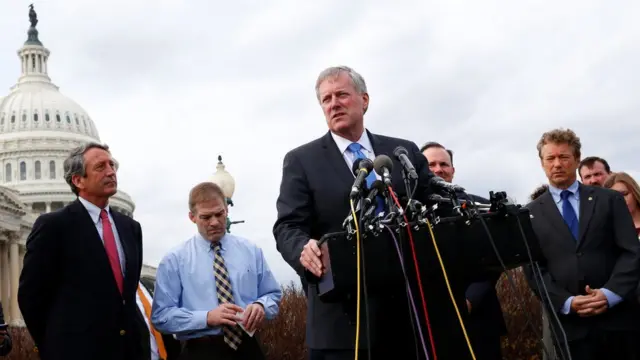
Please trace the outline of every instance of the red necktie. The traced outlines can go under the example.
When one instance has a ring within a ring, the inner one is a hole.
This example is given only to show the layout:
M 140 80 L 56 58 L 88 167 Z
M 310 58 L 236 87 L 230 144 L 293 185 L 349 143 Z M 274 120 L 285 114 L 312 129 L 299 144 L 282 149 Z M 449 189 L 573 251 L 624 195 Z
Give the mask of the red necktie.
M 103 209 L 100 215 L 102 221 L 103 233 L 103 238 L 104 244 L 109 261 L 119 290 L 122 295 L 123 289 L 123 277 L 120 265 L 120 262 L 114 235 L 109 218 L 107 212 Z

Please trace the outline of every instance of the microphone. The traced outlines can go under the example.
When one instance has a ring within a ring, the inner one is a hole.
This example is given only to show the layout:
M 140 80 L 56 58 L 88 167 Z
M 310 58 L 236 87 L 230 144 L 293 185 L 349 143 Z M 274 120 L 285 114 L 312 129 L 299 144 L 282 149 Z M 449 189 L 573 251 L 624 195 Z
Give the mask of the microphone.
M 381 176 L 385 185 L 387 186 L 391 186 L 391 182 L 390 173 L 393 168 L 393 163 L 390 157 L 384 155 L 380 155 L 375 158 L 373 164 L 374 168 L 377 174 Z
M 376 180 L 370 185 L 370 190 L 367 196 L 364 201 L 365 202 L 365 206 L 368 206 L 373 203 L 374 200 L 377 195 L 381 195 L 385 190 L 385 188 L 384 183 L 380 180 Z
M 437 188 L 450 192 L 463 192 L 466 190 L 462 187 L 445 181 L 445 180 L 438 176 L 435 176 L 430 179 L 429 184 Z
M 359 161 L 355 161 L 353 165 L 352 171 L 356 177 L 351 190 L 350 197 L 353 198 L 358 195 L 366 178 L 373 169 L 374 165 L 370 159 L 366 158 Z
M 418 179 L 418 175 L 413 165 L 407 156 L 408 152 L 405 147 L 399 146 L 394 149 L 393 153 L 403 166 L 405 171 L 409 174 L 409 178 L 414 179 Z

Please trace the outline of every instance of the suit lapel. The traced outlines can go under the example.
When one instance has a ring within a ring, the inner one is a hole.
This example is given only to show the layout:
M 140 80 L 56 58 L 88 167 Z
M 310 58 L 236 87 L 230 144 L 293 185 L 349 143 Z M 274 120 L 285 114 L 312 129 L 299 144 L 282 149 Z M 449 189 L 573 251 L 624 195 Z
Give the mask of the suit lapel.
M 597 201 L 597 197 L 593 193 L 593 189 L 589 189 L 584 186 L 581 183 L 578 190 L 580 199 L 579 212 L 579 244 L 581 244 L 584 238 L 586 233 L 595 208 L 595 202 Z
M 397 194 L 405 194 L 405 188 L 402 176 L 402 169 L 401 165 L 392 154 L 393 154 L 394 147 L 398 143 L 390 143 L 389 141 L 385 141 L 382 137 L 371 133 L 367 131 L 368 135 L 372 145 L 375 156 L 386 155 L 390 157 L 394 165 L 391 171 L 391 177 L 394 190 Z
M 331 132 L 327 132 L 327 134 L 323 137 L 322 141 L 322 145 L 325 157 L 329 164 L 331 165 L 341 181 L 347 183 L 353 183 L 354 179 L 354 175 L 353 174 L 348 167 L 343 155 L 340 152 L 337 145 L 331 136 Z
M 560 213 L 554 200 L 550 192 L 548 191 L 540 196 L 540 204 L 543 210 L 543 214 L 548 220 L 558 231 L 561 236 L 558 236 L 569 241 L 573 247 L 577 247 L 577 241 L 573 237 L 569 228 L 566 224 Z

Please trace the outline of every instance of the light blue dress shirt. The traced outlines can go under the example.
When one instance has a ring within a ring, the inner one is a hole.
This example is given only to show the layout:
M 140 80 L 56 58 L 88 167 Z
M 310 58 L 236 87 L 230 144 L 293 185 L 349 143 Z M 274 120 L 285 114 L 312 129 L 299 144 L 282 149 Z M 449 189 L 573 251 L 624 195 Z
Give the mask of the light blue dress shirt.
M 210 242 L 204 239 L 200 234 L 196 235 L 171 251 L 162 259 L 157 270 L 151 317 L 152 324 L 162 333 L 175 334 L 178 340 L 183 340 L 222 333 L 220 327 L 208 327 L 207 322 L 207 312 L 218 307 L 216 284 L 214 273 L 214 252 L 210 246 Z M 222 255 L 231 283 L 233 293 L 234 303 L 243 308 L 255 302 L 263 305 L 266 319 L 272 319 L 277 315 L 282 294 L 280 286 L 271 272 L 260 248 L 243 238 L 226 233 L 220 241 Z
M 78 197 L 79 201 L 80 201 L 87 211 L 94 224 L 99 235 L 104 245 L 103 227 L 102 220 L 100 217 L 101 212 L 101 208 L 81 197 Z M 123 274 L 125 273 L 125 267 L 126 261 L 124 251 L 115 222 L 114 222 L 109 205 L 106 205 L 105 209 L 108 215 L 109 220 L 115 240 L 117 250 L 120 262 L 120 267 Z
M 579 184 L 576 180 L 567 190 L 573 194 L 568 197 L 568 199 L 574 210 L 578 219 L 580 219 L 580 214 L 579 207 L 580 209 Z M 549 184 L 549 191 L 561 215 L 563 215 L 562 203 L 562 199 L 560 195 L 563 190 L 557 188 Z M 616 305 L 623 300 L 620 296 L 605 288 L 600 288 L 606 297 L 610 308 Z M 571 309 L 571 303 L 575 296 L 570 296 L 565 302 L 562 309 L 562 314 L 569 314 Z

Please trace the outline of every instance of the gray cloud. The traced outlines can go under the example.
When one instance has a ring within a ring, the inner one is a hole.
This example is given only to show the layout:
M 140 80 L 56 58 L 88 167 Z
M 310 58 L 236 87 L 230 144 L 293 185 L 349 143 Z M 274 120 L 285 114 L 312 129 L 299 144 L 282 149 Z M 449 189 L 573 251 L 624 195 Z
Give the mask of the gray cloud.
M 137 203 L 136 215 L 145 230 L 145 261 L 155 265 L 171 247 L 181 243 L 196 230 L 187 217 L 187 193 L 194 184 L 212 177 L 219 153 L 237 182 L 232 218 L 246 220 L 232 230 L 262 246 L 272 268 L 283 282 L 296 278 L 277 252 L 271 233 L 284 153 L 297 146 L 322 135 L 328 130 L 312 89 L 318 73 L 327 66 L 346 63 L 362 73 L 368 84 L 372 102 L 365 121 L 372 132 L 407 138 L 419 144 L 432 139 L 456 150 L 456 181 L 474 193 L 486 196 L 490 190 L 504 190 L 524 203 L 532 189 L 545 181 L 534 146 L 543 132 L 556 127 L 571 127 L 582 137 L 584 154 L 607 157 L 615 170 L 625 170 L 640 178 L 640 166 L 637 162 L 640 108 L 637 98 L 640 75 L 640 26 L 634 17 L 640 9 L 640 2 L 615 3 L 602 1 L 526 2 L 485 1 L 428 3 L 421 1 L 392 4 L 364 2 L 232 2 L 115 1 L 109 2 L 66 0 L 64 4 L 52 2 L 37 4 L 41 39 L 52 52 L 49 72 L 58 86 L 87 110 L 97 124 L 102 140 L 110 144 L 121 164 L 120 185 Z M 16 50 L 26 40 L 28 2 L 10 3 L 0 12 L 0 65 L 0 86 L 10 87 L 20 74 Z

